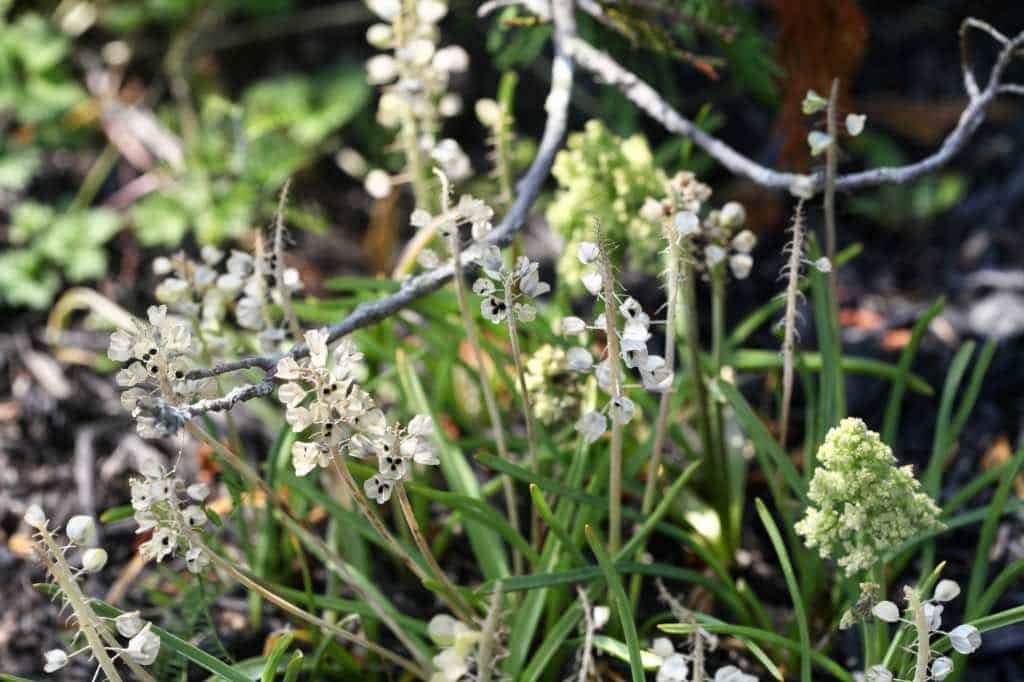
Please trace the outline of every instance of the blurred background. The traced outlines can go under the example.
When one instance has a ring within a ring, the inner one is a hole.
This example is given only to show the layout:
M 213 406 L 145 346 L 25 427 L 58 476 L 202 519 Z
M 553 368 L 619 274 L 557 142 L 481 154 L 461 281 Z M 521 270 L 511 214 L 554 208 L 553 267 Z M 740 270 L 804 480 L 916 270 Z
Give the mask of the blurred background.
M 393 131 L 377 123 L 376 89 L 366 83 L 365 61 L 379 52 L 364 37 L 375 18 L 361 2 L 306 2 L 299 0 L 138 0 L 1 2 L 0 7 L 0 487 L 0 576 L 0 671 L 35 675 L 56 617 L 29 585 L 37 579 L 20 519 L 28 502 L 41 502 L 53 517 L 100 511 L 124 501 L 129 452 L 149 446 L 134 436 L 104 362 L 105 335 L 81 323 L 80 308 L 114 303 L 138 315 L 153 301 L 152 260 L 182 249 L 195 256 L 203 245 L 251 248 L 254 235 L 271 223 L 283 183 L 292 179 L 285 217 L 290 229 L 289 263 L 301 272 L 309 305 L 331 298 L 333 277 L 390 274 L 410 229 L 411 192 L 399 185 L 370 194 L 364 185 L 368 168 L 401 171 Z M 959 24 L 975 15 L 1011 36 L 1024 28 L 1024 4 L 1009 1 L 755 0 L 647 0 L 605 3 L 611 25 L 581 18 L 581 34 L 651 82 L 678 109 L 761 164 L 792 170 L 812 170 L 805 137 L 817 122 L 801 114 L 800 103 L 809 88 L 826 94 L 833 76 L 842 79 L 841 111 L 867 114 L 865 134 L 843 142 L 842 172 L 915 161 L 939 146 L 966 104 L 959 66 Z M 953 354 L 965 340 L 999 336 L 1001 344 L 954 466 L 966 473 L 1004 460 L 1019 434 L 1024 397 L 1019 338 L 1024 326 L 1024 108 L 1005 97 L 994 104 L 980 132 L 952 164 L 909 185 L 881 187 L 838 198 L 840 248 L 860 243 L 864 250 L 839 275 L 844 340 L 853 353 L 893 361 L 907 342 L 912 322 L 941 295 L 949 302 L 924 342 L 917 372 L 939 388 Z M 542 101 L 550 69 L 550 30 L 513 6 L 480 21 L 475 2 L 452 0 L 442 40 L 465 48 L 471 66 L 450 83 L 463 107 L 443 123 L 443 136 L 458 139 L 478 173 L 461 186 L 483 196 L 496 195 L 486 131 L 473 113 L 476 100 L 496 97 L 503 75 L 515 72 L 513 170 L 526 168 L 543 125 Z M 615 92 L 583 76 L 572 97 L 572 130 L 596 118 L 615 136 L 644 135 L 655 167 L 693 170 L 715 189 L 716 202 L 738 198 L 760 238 L 754 274 L 734 287 L 729 314 L 735 320 L 776 293 L 792 199 L 730 176 L 685 140 L 669 136 Z M 558 183 L 552 179 L 525 232 L 525 249 L 552 274 L 564 237 L 544 219 Z M 924 460 L 930 447 L 937 397 L 916 397 L 907 404 L 901 440 L 906 461 Z M 884 383 L 850 380 L 850 412 L 879 422 Z M 978 74 L 984 74 L 996 50 L 976 33 L 974 55 Z M 986 641 L 985 655 L 997 659 L 1022 643 Z M 262 642 L 261 634 L 224 621 L 234 640 Z M 751 345 L 777 349 L 778 341 L 768 330 Z M 820 228 L 820 206 L 809 210 L 810 226 Z M 1000 551 L 1022 551 L 1007 537 Z M 1019 64 L 1008 78 L 1024 82 Z M 813 346 L 812 328 L 801 336 Z M 651 283 L 649 301 L 661 295 Z

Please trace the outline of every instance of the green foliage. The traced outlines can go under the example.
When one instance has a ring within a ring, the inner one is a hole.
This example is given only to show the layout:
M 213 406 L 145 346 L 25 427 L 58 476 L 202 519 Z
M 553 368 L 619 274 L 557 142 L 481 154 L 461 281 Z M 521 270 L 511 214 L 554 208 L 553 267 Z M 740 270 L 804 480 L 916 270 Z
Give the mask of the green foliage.
M 577 254 L 578 244 L 595 238 L 596 228 L 600 228 L 602 237 L 624 247 L 613 253 L 618 265 L 653 272 L 659 267 L 662 237 L 656 226 L 639 215 L 646 197 L 662 196 L 667 178 L 664 172 L 655 166 L 651 151 L 645 139 L 639 134 L 624 140 L 607 129 L 600 120 L 590 120 L 582 132 L 569 134 L 566 150 L 559 152 L 552 171 L 560 186 L 546 213 L 550 226 L 567 241 L 558 262 L 558 272 L 564 283 L 579 290 L 582 270 Z
M 25 202 L 16 207 L 13 212 L 9 236 L 12 247 L 0 254 L 0 293 L 5 303 L 40 309 L 48 305 L 64 281 L 78 283 L 99 277 L 107 271 L 107 258 L 103 245 L 120 229 L 120 219 L 117 213 L 108 209 L 81 209 L 59 214 L 51 207 L 33 202 Z
M 130 213 L 136 233 L 143 245 L 177 245 L 190 230 L 201 244 L 216 244 L 238 236 L 268 220 L 276 205 L 274 191 L 289 177 L 319 156 L 329 137 L 357 114 L 369 99 L 362 68 L 344 64 L 309 76 L 294 75 L 258 81 L 245 90 L 237 104 L 216 95 L 207 95 L 200 113 L 200 131 L 187 152 L 185 171 L 168 190 L 146 196 L 133 206 Z

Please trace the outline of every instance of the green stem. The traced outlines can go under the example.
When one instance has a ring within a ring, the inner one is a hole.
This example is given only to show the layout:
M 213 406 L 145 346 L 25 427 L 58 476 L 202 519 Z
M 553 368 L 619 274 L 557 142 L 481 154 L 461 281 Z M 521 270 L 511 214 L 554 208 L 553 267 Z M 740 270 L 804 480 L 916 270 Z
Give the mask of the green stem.
M 612 267 L 606 251 L 603 247 L 600 252 L 600 261 L 603 284 L 603 291 L 608 357 L 613 400 L 617 401 L 622 398 L 621 371 L 619 358 L 620 348 L 617 327 L 617 309 L 614 288 L 614 279 Z M 613 553 L 617 552 L 621 545 L 621 513 L 623 428 L 613 417 L 612 424 L 609 478 L 609 550 Z

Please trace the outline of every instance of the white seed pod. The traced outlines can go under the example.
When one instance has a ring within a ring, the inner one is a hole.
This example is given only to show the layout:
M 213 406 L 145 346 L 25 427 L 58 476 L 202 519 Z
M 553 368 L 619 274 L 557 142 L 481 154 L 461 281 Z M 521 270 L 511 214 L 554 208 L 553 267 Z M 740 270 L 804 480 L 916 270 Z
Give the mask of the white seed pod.
M 949 658 L 944 656 L 935 659 L 930 668 L 930 672 L 932 679 L 940 682 L 950 675 L 953 671 L 954 667 L 953 661 Z
M 832 265 L 830 260 L 827 257 L 823 256 L 814 261 L 813 266 L 820 272 L 826 274 L 830 273 L 832 270 Z
M 657 671 L 656 682 L 684 682 L 688 681 L 689 669 L 686 659 L 680 654 L 674 653 L 667 657 Z
M 801 106 L 803 114 L 810 115 L 825 110 L 828 106 L 828 99 L 820 95 L 812 89 L 807 92 Z
M 578 371 L 589 371 L 593 365 L 593 358 L 589 351 L 581 347 L 574 347 L 567 352 L 566 357 L 566 365 L 568 369 Z
M 210 493 L 210 487 L 205 483 L 194 483 L 196 484 L 189 485 L 186 490 L 186 494 L 193 500 L 200 502 L 206 499 Z
M 867 670 L 865 676 L 866 682 L 893 682 L 894 677 L 892 672 L 883 665 L 879 664 L 873 666 Z
M 616 398 L 612 398 L 609 404 L 609 411 L 613 422 L 618 425 L 623 426 L 629 423 L 635 414 L 635 405 L 632 400 L 623 396 Z
M 392 27 L 387 24 L 379 23 L 370 26 L 367 30 L 366 35 L 367 42 L 372 46 L 378 49 L 387 49 L 393 44 L 394 34 Z
M 597 244 L 593 242 L 585 241 L 580 243 L 577 250 L 578 259 L 583 264 L 590 264 L 596 261 L 599 255 L 599 248 Z
M 376 199 L 384 199 L 390 194 L 392 187 L 392 181 L 390 176 L 384 171 L 380 169 L 375 169 L 366 174 L 364 181 L 364 188 L 370 196 Z
M 925 618 L 928 622 L 931 630 L 934 631 L 941 629 L 941 619 L 944 608 L 943 606 L 934 604 L 927 601 L 922 607 L 924 611 Z
M 597 631 L 601 629 L 606 625 L 610 618 L 610 607 L 603 605 L 598 605 L 593 608 L 593 617 L 594 627 Z
M 595 411 L 591 411 L 583 415 L 577 422 L 575 426 L 575 430 L 580 433 L 588 444 L 594 443 L 604 434 L 607 429 L 607 418 L 599 412 Z
M 977 627 L 967 624 L 962 624 L 953 629 L 949 634 L 949 639 L 952 646 L 958 653 L 966 655 L 974 652 L 981 646 L 982 640 L 980 632 Z
M 701 229 L 699 219 L 695 212 L 683 211 L 675 214 L 673 218 L 673 225 L 679 237 L 685 238 L 699 233 Z
M 849 113 L 846 117 L 845 124 L 848 133 L 852 136 L 858 136 L 863 132 L 866 121 L 866 115 Z
M 401 13 L 401 4 L 400 0 L 365 0 L 369 9 L 382 19 L 389 22 L 396 18 Z
M 735 250 L 741 253 L 751 253 L 757 243 L 757 237 L 750 229 L 744 229 L 735 235 L 732 240 L 732 245 Z
M 948 602 L 953 600 L 960 594 L 961 590 L 957 582 L 948 579 L 944 579 L 939 582 L 934 591 L 933 596 L 933 600 L 941 602 Z
M 115 625 L 120 635 L 129 639 L 135 636 L 142 630 L 146 623 L 141 617 L 139 611 L 124 612 L 114 619 Z
M 77 515 L 72 517 L 68 522 L 65 529 L 69 540 L 76 545 L 85 546 L 91 546 L 96 544 L 97 538 L 97 533 L 94 519 L 90 516 L 86 515 Z
M 25 522 L 31 527 L 41 530 L 47 526 L 47 520 L 45 514 L 40 506 L 36 504 L 32 504 L 27 509 L 23 517 Z
M 813 131 L 808 134 L 807 140 L 812 156 L 818 156 L 824 152 L 833 145 L 834 141 L 832 137 L 826 133 L 819 131 Z
M 651 650 L 658 656 L 664 660 L 675 653 L 675 650 L 669 638 L 665 637 L 658 637 L 653 640 Z
M 156 659 L 159 653 L 161 641 L 159 637 L 151 631 L 151 624 L 147 623 L 143 630 L 130 639 L 128 647 L 123 651 L 126 655 L 139 665 L 147 666 L 152 664 Z
M 585 321 L 578 317 L 572 316 L 562 318 L 560 325 L 561 333 L 565 335 L 578 335 L 584 333 L 586 329 L 586 325 Z
M 86 573 L 94 573 L 103 569 L 107 562 L 108 558 L 108 554 L 103 548 L 88 548 L 82 555 L 82 567 Z
M 876 617 L 885 622 L 894 623 L 900 621 L 900 611 L 897 605 L 890 601 L 881 601 L 873 607 L 872 612 Z
M 53 649 L 44 653 L 44 672 L 51 673 L 61 669 L 66 666 L 69 659 L 65 651 L 58 649 Z
M 706 247 L 704 251 L 705 259 L 708 268 L 714 268 L 724 261 L 726 257 L 726 251 L 720 246 L 712 244 Z
M 719 223 L 721 227 L 729 230 L 733 230 L 743 226 L 746 220 L 746 212 L 744 207 L 739 202 L 731 201 L 725 204 L 721 209 L 719 213 Z
M 753 263 L 753 258 L 749 255 L 745 253 L 740 253 L 730 257 L 729 262 L 730 268 L 735 278 L 739 280 L 747 279 L 752 269 Z
M 367 82 L 372 85 L 380 85 L 388 83 L 395 79 L 399 73 L 398 63 L 392 56 L 385 54 L 380 54 L 372 57 L 366 62 Z
M 446 647 L 454 644 L 455 634 L 455 628 L 459 621 L 447 614 L 438 614 L 433 617 L 428 624 L 428 634 L 435 644 L 439 646 Z
M 596 271 L 586 273 L 582 276 L 581 280 L 584 286 L 589 293 L 595 296 L 599 295 L 602 289 L 603 279 L 601 274 Z

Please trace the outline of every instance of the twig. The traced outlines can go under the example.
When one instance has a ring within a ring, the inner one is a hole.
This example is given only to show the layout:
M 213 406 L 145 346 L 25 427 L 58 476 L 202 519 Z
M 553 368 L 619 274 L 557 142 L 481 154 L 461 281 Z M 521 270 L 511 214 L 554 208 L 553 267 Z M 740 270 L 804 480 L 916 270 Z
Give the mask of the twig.
M 985 119 L 987 106 L 1002 92 L 1024 93 L 1024 89 L 1012 86 L 1005 90 L 1001 80 L 1009 63 L 1024 44 L 1024 31 L 1010 41 L 982 21 L 968 18 L 961 26 L 963 70 L 969 101 L 953 131 L 947 136 L 938 150 L 920 161 L 902 166 L 884 167 L 837 176 L 835 189 L 848 190 L 891 183 L 902 184 L 929 173 L 949 162 L 965 145 Z M 787 189 L 797 180 L 808 182 L 811 189 L 819 192 L 824 186 L 823 174 L 803 175 L 778 171 L 758 163 L 717 138 L 702 130 L 666 102 L 653 88 L 606 53 L 593 47 L 573 34 L 567 37 L 565 46 L 574 62 L 593 73 L 603 82 L 617 87 L 628 98 L 671 132 L 687 137 L 734 174 L 745 176 L 758 184 L 769 188 Z M 966 42 L 967 28 L 983 29 L 997 39 L 1003 46 L 984 88 L 979 89 L 969 66 L 969 52 Z

